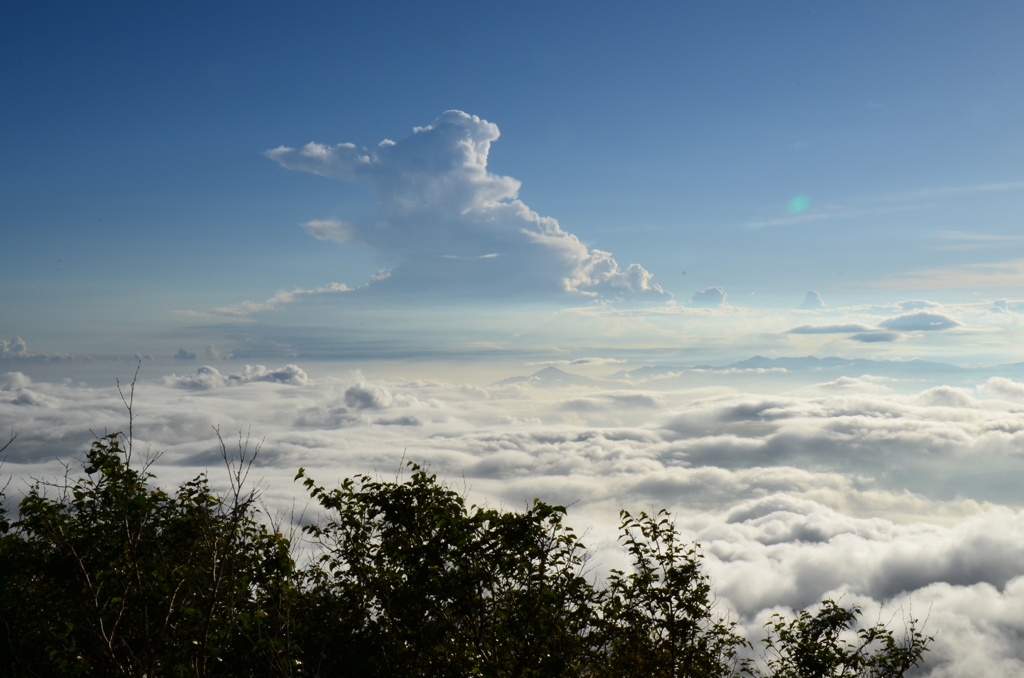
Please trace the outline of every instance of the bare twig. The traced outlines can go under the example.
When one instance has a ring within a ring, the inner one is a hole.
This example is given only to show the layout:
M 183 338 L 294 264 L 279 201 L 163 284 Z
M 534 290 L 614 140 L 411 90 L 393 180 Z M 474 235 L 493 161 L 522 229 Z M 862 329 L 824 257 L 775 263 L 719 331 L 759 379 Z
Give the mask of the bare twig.
M 20 430 L 16 432 L 12 428 L 8 441 L 0 449 L 0 453 L 1 453 L 8 448 L 20 434 Z M 0 489 L 0 497 L 3 497 L 6 490 L 10 484 L 12 478 L 9 476 L 7 481 Z M 0 469 L 2 469 L 4 460 L 0 460 Z M 3 509 L 0 505 L 0 512 L 1 514 Z
M 0 453 L 7 449 L 16 439 L 20 434 L 20 430 L 15 432 L 12 428 L 9 439 L 0 449 Z
M 133 410 L 134 392 L 137 381 L 137 377 L 141 367 L 141 360 L 139 360 L 136 370 L 130 385 L 130 389 L 128 398 L 125 397 L 119 379 L 116 380 L 118 392 L 128 412 L 129 421 L 126 452 L 126 461 L 130 463 L 132 451 L 133 437 L 133 418 L 134 420 Z

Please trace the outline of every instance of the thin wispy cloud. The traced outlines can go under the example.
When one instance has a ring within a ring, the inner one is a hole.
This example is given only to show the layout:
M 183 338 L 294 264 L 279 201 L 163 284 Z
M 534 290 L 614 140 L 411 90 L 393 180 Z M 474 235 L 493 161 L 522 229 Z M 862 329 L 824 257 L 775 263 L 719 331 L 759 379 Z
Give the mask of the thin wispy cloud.
M 492 259 L 501 256 L 499 253 L 491 253 L 475 256 L 463 256 L 447 254 L 439 255 L 441 258 L 452 259 L 459 259 L 463 260 L 476 259 Z
M 291 290 L 282 290 L 263 302 L 243 301 L 235 305 L 210 309 L 209 314 L 239 317 L 248 315 L 252 313 L 261 312 L 275 309 L 282 305 L 292 303 L 302 298 L 316 295 L 333 294 L 352 292 L 352 288 L 343 283 L 332 283 L 322 287 L 311 289 L 298 288 Z
M 935 290 L 946 289 L 1009 288 L 1024 288 L 1024 258 L 1000 262 L 964 264 L 952 266 L 915 271 L 890 276 L 868 285 L 881 288 L 896 289 Z
M 366 288 L 375 283 L 388 279 L 391 272 L 387 270 L 382 270 L 377 272 L 367 284 L 354 288 L 342 283 L 332 283 L 322 287 L 311 289 L 298 288 L 291 290 L 282 290 L 263 302 L 244 301 L 234 305 L 212 309 L 204 314 L 218 315 L 232 317 L 244 317 L 254 313 L 274 310 L 283 305 L 290 304 L 308 297 L 322 295 L 331 295 L 352 292 Z M 191 315 L 205 315 L 201 312 L 192 312 Z
M 353 224 L 340 220 L 312 220 L 301 225 L 305 230 L 316 239 L 341 243 L 347 242 L 352 239 L 355 230 Z
M 1024 240 L 1024 235 L 990 234 L 959 231 L 943 231 L 938 233 L 938 237 L 945 239 L 990 242 L 1008 242 Z
M 743 225 L 752 228 L 759 228 L 781 226 L 793 226 L 816 222 L 879 216 L 907 211 L 921 210 L 938 206 L 943 199 L 992 193 L 1014 192 L 1024 190 L 1024 182 L 996 182 L 996 183 L 938 187 L 912 190 L 900 193 L 863 198 L 852 200 L 850 205 L 834 205 L 797 214 L 790 214 L 773 218 L 751 220 Z
M 858 332 L 866 332 L 871 331 L 875 328 L 860 324 L 843 324 L 841 325 L 805 325 L 793 328 L 787 331 L 788 334 L 844 334 Z
M 1024 191 L 1024 181 L 1008 181 L 1006 182 L 996 182 L 981 184 L 973 184 L 954 186 L 946 186 L 912 190 L 891 196 L 887 199 L 893 201 L 905 201 L 926 200 L 964 195 Z
M 930 205 L 905 205 L 892 207 L 863 207 L 850 208 L 839 206 L 813 211 L 767 219 L 749 221 L 743 225 L 750 228 L 759 228 L 781 226 L 794 226 L 808 223 L 835 220 L 841 220 L 884 215 L 923 209 Z
M 939 233 L 938 237 L 943 240 L 952 241 L 952 244 L 936 245 L 932 249 L 948 251 L 959 251 L 989 249 L 999 247 L 1003 247 L 1024 241 L 1024 236 L 1001 234 L 972 233 L 960 231 L 945 231 Z
M 590 365 L 623 364 L 629 362 L 621 359 L 594 357 L 560 360 L 536 361 L 525 363 L 531 366 L 543 365 L 558 366 L 583 366 Z

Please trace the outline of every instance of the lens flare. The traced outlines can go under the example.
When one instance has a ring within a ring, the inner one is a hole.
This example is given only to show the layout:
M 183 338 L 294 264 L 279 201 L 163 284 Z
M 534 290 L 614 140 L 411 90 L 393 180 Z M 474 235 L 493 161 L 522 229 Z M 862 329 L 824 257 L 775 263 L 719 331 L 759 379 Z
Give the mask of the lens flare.
M 804 195 L 800 195 L 789 201 L 788 206 L 789 212 L 794 214 L 802 212 L 809 208 L 810 204 L 810 200 L 808 196 Z

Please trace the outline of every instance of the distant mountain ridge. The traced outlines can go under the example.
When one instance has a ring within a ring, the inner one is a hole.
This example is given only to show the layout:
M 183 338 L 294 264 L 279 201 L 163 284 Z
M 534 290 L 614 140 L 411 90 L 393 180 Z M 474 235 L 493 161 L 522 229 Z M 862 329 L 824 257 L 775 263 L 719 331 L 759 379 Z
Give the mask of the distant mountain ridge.
M 515 376 L 496 382 L 495 386 L 502 386 L 520 383 L 528 383 L 532 385 L 546 387 L 573 386 L 598 386 L 603 385 L 602 380 L 593 379 L 588 377 L 572 374 L 551 366 L 540 370 L 529 376 Z
M 793 372 L 822 371 L 826 372 L 847 371 L 856 375 L 874 372 L 913 374 L 929 373 L 934 374 L 965 374 L 973 370 L 954 365 L 917 359 L 907 360 L 878 360 L 831 357 L 820 358 L 812 356 L 770 358 L 758 355 L 751 358 L 722 366 L 703 365 L 685 366 L 670 366 L 660 365 L 620 371 L 602 378 L 615 381 L 649 379 L 661 376 L 679 374 L 689 371 L 720 372 L 772 369 Z M 990 368 L 997 371 L 1000 367 L 1015 367 L 1009 365 Z M 1023 363 L 1016 367 L 1024 367 Z
M 773 370 L 795 373 L 818 372 L 831 376 L 858 376 L 864 374 L 915 376 L 934 375 L 960 376 L 1012 374 L 1024 377 L 1024 362 L 1000 365 L 984 368 L 968 368 L 950 364 L 919 359 L 903 360 L 879 360 L 830 357 L 819 358 L 813 356 L 772 358 L 756 355 L 751 358 L 721 366 L 707 365 L 656 365 L 624 370 L 596 379 L 569 373 L 554 367 L 547 367 L 529 376 L 517 376 L 498 381 L 495 385 L 526 383 L 546 387 L 571 386 L 609 386 L 608 382 L 641 381 L 659 378 L 682 377 L 686 372 L 731 373 L 742 371 Z
M 836 357 L 819 358 L 811 356 L 791 358 L 784 357 L 778 358 L 768 358 L 761 356 L 755 356 L 719 369 L 743 369 L 780 367 L 790 370 L 804 370 L 808 369 L 850 367 L 863 368 L 882 367 L 918 371 L 926 370 L 959 372 L 966 371 L 965 368 L 949 364 L 915 359 L 904 361 L 894 360 L 847 359 Z

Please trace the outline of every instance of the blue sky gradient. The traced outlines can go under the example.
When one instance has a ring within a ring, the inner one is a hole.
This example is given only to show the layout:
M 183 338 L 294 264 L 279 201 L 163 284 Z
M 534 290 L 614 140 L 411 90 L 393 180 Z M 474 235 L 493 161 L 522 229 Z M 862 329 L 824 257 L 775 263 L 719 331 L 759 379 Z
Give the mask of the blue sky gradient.
M 769 5 L 650 3 L 641 12 L 601 2 L 509 5 L 381 3 L 354 8 L 319 2 L 285 8 L 269 3 L 157 6 L 42 3 L 5 8 L 0 47 L 5 104 L 0 112 L 5 157 L 0 166 L 0 215 L 10 256 L 2 271 L 4 330 L 44 350 L 75 353 L 165 352 L 169 334 L 190 332 L 175 311 L 202 311 L 337 282 L 356 287 L 397 260 L 380 249 L 315 241 L 298 225 L 315 220 L 372 221 L 381 217 L 377 198 L 367 186 L 284 171 L 261 154 L 269 148 L 349 142 L 371 149 L 383 139 L 402 139 L 449 109 L 461 110 L 497 125 L 502 135 L 492 146 L 487 169 L 520 181 L 522 202 L 592 248 L 610 252 L 623 267 L 636 262 L 681 304 L 706 288 L 721 287 L 733 306 L 792 309 L 813 289 L 835 308 L 921 297 L 948 303 L 1019 297 L 1024 279 L 1011 263 L 1021 258 L 1024 139 L 1018 122 L 1024 114 L 1019 4 L 891 3 Z M 523 299 L 494 295 L 466 306 L 520 303 Z M 964 266 L 997 264 L 1010 274 L 994 277 Z M 127 336 L 107 337 L 112 314 Z M 788 205 L 806 195 L 810 207 L 793 214 Z M 435 303 L 451 302 L 440 289 Z

